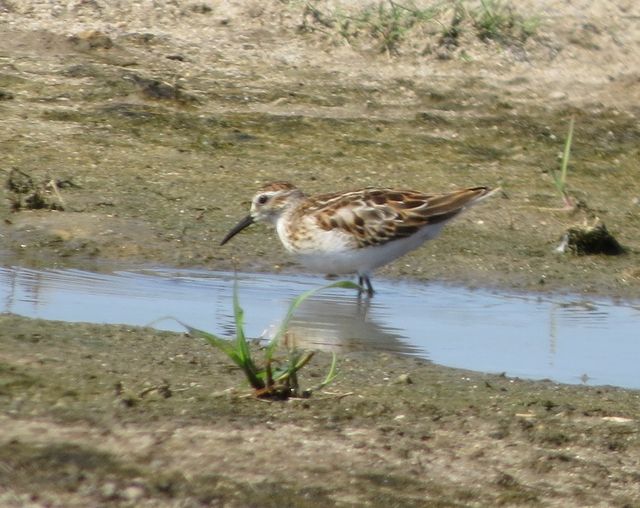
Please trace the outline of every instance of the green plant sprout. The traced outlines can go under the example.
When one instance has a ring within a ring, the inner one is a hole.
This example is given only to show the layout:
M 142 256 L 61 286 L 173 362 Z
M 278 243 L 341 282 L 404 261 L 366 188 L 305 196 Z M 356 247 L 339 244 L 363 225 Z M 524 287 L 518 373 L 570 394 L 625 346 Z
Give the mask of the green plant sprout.
M 564 148 L 560 170 L 553 170 L 552 173 L 556 187 L 563 199 L 566 209 L 573 209 L 575 205 L 568 193 L 566 183 L 567 179 L 568 167 L 572 143 L 574 124 L 574 118 L 572 117 L 570 121 L 569 128 Z
M 337 375 L 337 362 L 335 352 L 329 370 L 323 381 L 317 386 L 301 393 L 298 381 L 298 373 L 309 361 L 314 353 L 309 351 L 305 352 L 289 347 L 286 361 L 281 361 L 274 358 L 274 354 L 281 340 L 284 336 L 295 311 L 302 302 L 319 291 L 332 288 L 346 288 L 361 289 L 358 285 L 349 281 L 340 281 L 305 292 L 294 299 L 273 338 L 264 349 L 264 358 L 259 366 L 251 354 L 250 347 L 244 332 L 244 312 L 239 303 L 237 278 L 234 283 L 233 306 L 236 330 L 235 340 L 228 340 L 211 333 L 190 326 L 180 321 L 177 321 L 187 329 L 189 334 L 203 339 L 226 354 L 243 372 L 254 390 L 257 397 L 285 399 L 291 397 L 309 396 L 311 392 L 321 389 L 332 381 Z
M 349 44 L 356 44 L 360 41 L 374 40 L 379 51 L 390 56 L 399 54 L 401 46 L 407 42 L 419 42 L 428 43 L 434 32 L 430 25 L 442 26 L 439 45 L 445 42 L 457 47 L 461 33 L 466 31 L 475 35 L 485 42 L 491 40 L 506 46 L 521 45 L 530 37 L 536 34 L 540 22 L 538 18 L 521 16 L 509 0 L 482 0 L 478 1 L 462 0 L 449 1 L 443 0 L 434 1 L 427 7 L 418 7 L 413 0 L 378 0 L 349 9 L 328 8 L 321 10 L 316 3 L 309 1 L 304 2 L 303 21 L 299 28 L 301 32 L 320 31 L 328 35 L 335 34 Z M 444 21 L 453 14 L 450 22 Z
M 534 18 L 530 18 L 526 19 L 516 13 L 514 9 L 511 5 L 500 0 L 480 0 L 480 6 L 471 12 L 471 16 L 480 38 L 485 41 L 489 39 L 500 41 L 505 43 L 518 41 L 522 43 L 535 33 L 539 22 Z

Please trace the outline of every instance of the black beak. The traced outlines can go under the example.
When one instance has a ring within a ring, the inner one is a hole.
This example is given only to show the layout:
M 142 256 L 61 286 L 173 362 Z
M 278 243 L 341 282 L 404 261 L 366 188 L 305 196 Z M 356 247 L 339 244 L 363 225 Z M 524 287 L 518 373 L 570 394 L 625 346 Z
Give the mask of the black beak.
M 251 215 L 249 215 L 244 218 L 229 231 L 220 244 L 221 246 L 225 244 L 237 234 L 247 227 L 251 225 L 254 221 Z

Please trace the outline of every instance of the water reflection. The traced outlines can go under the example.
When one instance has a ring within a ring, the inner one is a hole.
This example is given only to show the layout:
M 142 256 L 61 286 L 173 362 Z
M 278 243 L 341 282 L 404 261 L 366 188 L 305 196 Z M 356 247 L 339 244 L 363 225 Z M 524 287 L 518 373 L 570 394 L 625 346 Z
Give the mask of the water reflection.
M 547 378 L 570 383 L 610 384 L 640 388 L 640 341 L 636 339 L 640 323 L 639 304 L 568 297 L 545 297 L 406 282 L 394 282 L 378 279 L 378 293 L 369 306 L 357 299 L 352 290 L 333 289 L 305 301 L 296 313 L 286 339 L 299 346 L 339 351 L 374 350 L 421 356 L 444 365 L 530 378 Z M 71 270 L 32 270 L 21 268 L 0 268 L 0 311 L 47 319 L 140 325 L 152 324 L 159 329 L 183 331 L 176 321 L 158 318 L 172 316 L 193 326 L 230 337 L 234 334 L 234 319 L 230 308 L 234 274 L 191 270 L 147 270 L 100 274 Z M 305 290 L 326 284 L 322 278 L 287 275 L 239 274 L 240 299 L 245 311 L 247 335 L 254 337 L 269 337 L 286 312 L 290 301 Z
M 365 350 L 385 351 L 406 354 L 417 354 L 426 359 L 427 353 L 407 342 L 400 329 L 389 328 L 374 319 L 376 312 L 368 312 L 375 303 L 355 298 L 341 300 L 316 298 L 307 300 L 298 308 L 285 336 L 285 342 L 291 346 L 337 352 Z M 277 324 L 274 324 L 264 336 L 269 340 L 275 333 Z

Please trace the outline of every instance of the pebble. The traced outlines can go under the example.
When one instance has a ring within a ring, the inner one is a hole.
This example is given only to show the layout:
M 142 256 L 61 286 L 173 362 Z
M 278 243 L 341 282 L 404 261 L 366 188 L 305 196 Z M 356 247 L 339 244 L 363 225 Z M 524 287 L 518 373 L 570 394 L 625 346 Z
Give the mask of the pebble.
M 135 485 L 133 485 L 124 489 L 121 493 L 121 497 L 126 500 L 131 501 L 137 501 L 141 499 L 145 495 L 145 491 L 143 487 Z
M 398 376 L 394 381 L 395 384 L 412 384 L 413 382 L 410 376 L 408 376 L 410 375 L 405 373 Z
M 554 91 L 549 94 L 549 99 L 554 100 L 562 100 L 567 98 L 567 93 L 560 91 Z
M 100 492 L 103 497 L 107 499 L 111 499 L 115 497 L 118 489 L 116 484 L 112 482 L 107 482 L 101 487 Z

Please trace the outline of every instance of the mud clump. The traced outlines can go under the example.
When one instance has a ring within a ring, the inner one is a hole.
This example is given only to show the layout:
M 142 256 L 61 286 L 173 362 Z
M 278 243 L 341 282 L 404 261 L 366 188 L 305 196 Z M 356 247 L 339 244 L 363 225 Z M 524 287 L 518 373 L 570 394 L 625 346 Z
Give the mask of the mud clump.
M 86 30 L 70 36 L 68 40 L 75 48 L 81 51 L 86 51 L 98 49 L 110 49 L 114 46 L 113 41 L 108 35 L 100 31 L 94 30 Z
M 9 173 L 6 183 L 6 187 L 9 192 L 8 197 L 11 209 L 14 212 L 22 210 L 40 210 L 44 209 L 62 211 L 64 210 L 64 203 L 60 193 L 59 189 L 73 184 L 70 181 L 49 179 L 36 183 L 32 177 L 27 173 L 19 169 L 14 168 Z
M 145 99 L 156 100 L 175 101 L 183 105 L 196 104 L 200 101 L 195 96 L 185 92 L 179 84 L 172 84 L 162 80 L 144 77 L 134 73 L 130 73 L 123 78 L 135 84 Z
M 564 251 L 568 250 L 579 256 L 601 254 L 614 256 L 624 254 L 626 250 L 607 229 L 604 223 L 597 221 L 592 225 L 576 226 L 569 228 L 563 238 L 561 247 L 565 247 L 559 250 Z

